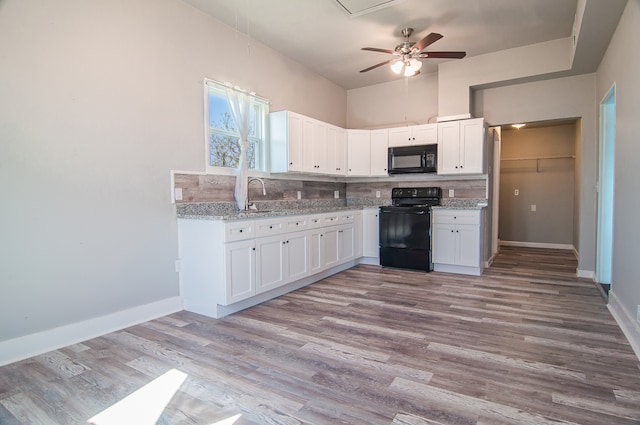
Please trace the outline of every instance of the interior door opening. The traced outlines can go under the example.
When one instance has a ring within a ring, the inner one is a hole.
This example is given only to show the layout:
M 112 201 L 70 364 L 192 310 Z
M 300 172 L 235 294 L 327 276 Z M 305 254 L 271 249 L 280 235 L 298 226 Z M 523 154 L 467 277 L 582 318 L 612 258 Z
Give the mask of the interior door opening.
M 596 281 L 601 284 L 607 297 L 611 288 L 612 264 L 613 230 L 614 183 L 615 121 L 615 83 L 600 103 L 600 121 L 598 187 L 598 209 L 596 259 Z

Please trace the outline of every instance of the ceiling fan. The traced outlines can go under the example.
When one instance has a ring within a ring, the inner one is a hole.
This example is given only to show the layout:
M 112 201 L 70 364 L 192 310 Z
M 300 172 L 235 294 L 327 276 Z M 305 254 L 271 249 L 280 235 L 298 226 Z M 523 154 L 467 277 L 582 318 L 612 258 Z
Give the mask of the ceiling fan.
M 459 59 L 466 57 L 466 52 L 456 51 L 422 52 L 422 50 L 444 37 L 437 33 L 431 33 L 417 42 L 410 42 L 409 38 L 413 32 L 413 28 L 403 28 L 402 33 L 405 41 L 396 46 L 394 50 L 369 47 L 365 47 L 360 50 L 364 50 L 391 54 L 397 57 L 369 67 L 360 71 L 361 73 L 369 71 L 389 63 L 391 63 L 391 69 L 399 75 L 402 71 L 405 76 L 413 76 L 419 74 L 422 63 L 419 59 L 436 58 Z

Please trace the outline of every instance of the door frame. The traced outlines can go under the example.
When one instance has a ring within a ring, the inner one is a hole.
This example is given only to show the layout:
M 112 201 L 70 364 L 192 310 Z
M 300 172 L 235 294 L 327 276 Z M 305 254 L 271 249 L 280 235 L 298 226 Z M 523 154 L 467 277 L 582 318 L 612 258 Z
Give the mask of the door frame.
M 601 284 L 611 285 L 613 238 L 614 181 L 615 175 L 615 120 L 616 84 L 614 83 L 601 100 L 599 108 L 599 148 L 597 194 L 597 214 L 596 261 L 596 281 Z

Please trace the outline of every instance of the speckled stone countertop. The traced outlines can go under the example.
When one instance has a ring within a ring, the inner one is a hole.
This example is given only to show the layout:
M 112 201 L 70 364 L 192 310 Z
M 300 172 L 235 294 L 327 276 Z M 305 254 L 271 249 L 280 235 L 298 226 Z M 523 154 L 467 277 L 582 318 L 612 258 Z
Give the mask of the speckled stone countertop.
M 481 198 L 471 198 L 467 199 L 455 198 L 446 198 L 441 200 L 441 205 L 433 207 L 435 209 L 448 209 L 471 210 L 479 210 L 487 207 L 488 203 L 487 199 Z
M 184 219 L 215 220 L 220 220 L 224 221 L 283 216 L 314 214 L 324 213 L 342 210 L 352 210 L 364 208 L 373 208 L 390 203 L 384 200 L 376 200 L 379 202 L 372 202 L 372 200 L 346 200 L 348 201 L 342 200 L 312 200 L 290 201 L 270 201 L 256 202 L 256 210 L 244 211 L 237 210 L 235 204 L 231 202 L 191 203 L 176 204 L 177 217 Z

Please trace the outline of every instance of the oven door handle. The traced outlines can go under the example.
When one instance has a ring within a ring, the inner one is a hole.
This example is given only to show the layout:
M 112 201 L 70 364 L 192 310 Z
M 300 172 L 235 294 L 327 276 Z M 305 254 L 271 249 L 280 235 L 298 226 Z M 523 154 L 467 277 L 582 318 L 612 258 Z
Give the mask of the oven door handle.
M 382 210 L 379 212 L 384 213 L 404 214 L 409 214 L 422 215 L 427 214 L 427 211 L 421 210 L 423 211 L 416 211 L 398 210 L 400 211 L 392 210 Z

